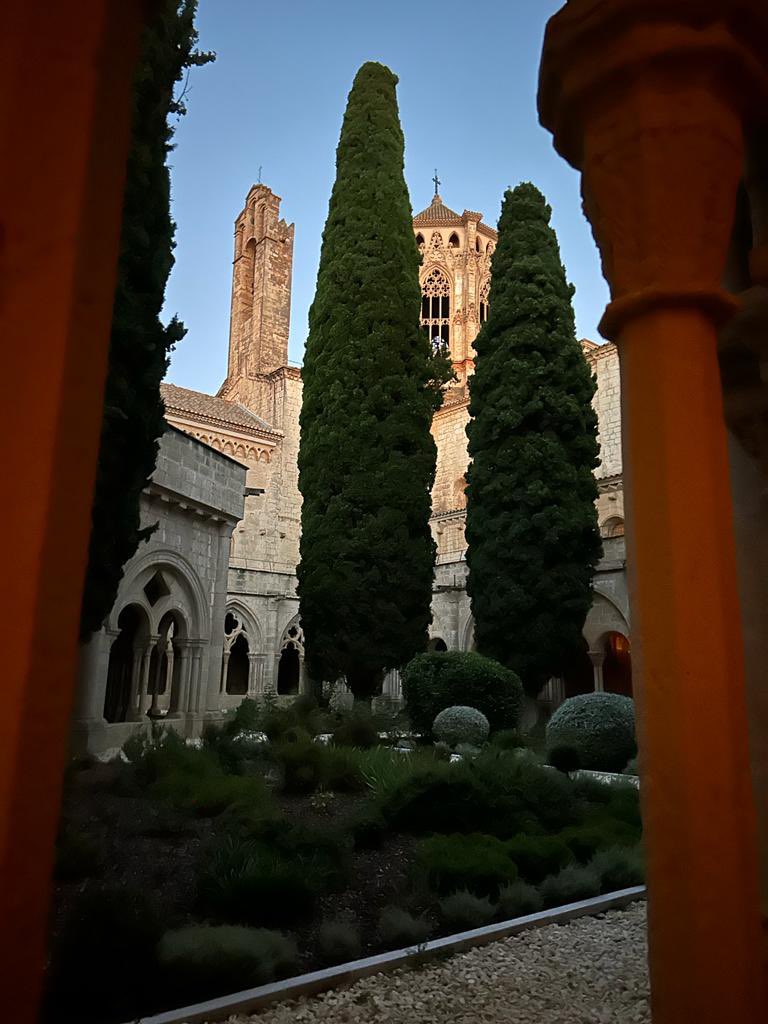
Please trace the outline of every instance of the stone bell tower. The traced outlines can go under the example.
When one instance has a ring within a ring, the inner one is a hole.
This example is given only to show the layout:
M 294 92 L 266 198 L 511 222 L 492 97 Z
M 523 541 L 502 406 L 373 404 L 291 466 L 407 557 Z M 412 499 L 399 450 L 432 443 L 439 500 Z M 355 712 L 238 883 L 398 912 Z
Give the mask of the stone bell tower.
M 235 221 L 234 261 L 227 379 L 221 389 L 222 396 L 242 401 L 245 395 L 238 394 L 237 382 L 265 375 L 287 365 L 294 230 L 294 226 L 279 217 L 280 199 L 265 184 L 251 186 L 244 208 Z

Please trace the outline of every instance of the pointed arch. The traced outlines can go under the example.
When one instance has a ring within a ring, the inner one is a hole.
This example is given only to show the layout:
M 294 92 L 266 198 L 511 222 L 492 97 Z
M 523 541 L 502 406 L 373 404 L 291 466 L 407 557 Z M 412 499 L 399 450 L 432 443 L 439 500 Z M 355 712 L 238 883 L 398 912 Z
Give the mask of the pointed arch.
M 422 280 L 422 304 L 421 323 L 428 329 L 430 338 L 434 343 L 437 339 L 441 345 L 450 346 L 451 300 L 451 282 L 447 273 L 440 266 L 432 266 Z

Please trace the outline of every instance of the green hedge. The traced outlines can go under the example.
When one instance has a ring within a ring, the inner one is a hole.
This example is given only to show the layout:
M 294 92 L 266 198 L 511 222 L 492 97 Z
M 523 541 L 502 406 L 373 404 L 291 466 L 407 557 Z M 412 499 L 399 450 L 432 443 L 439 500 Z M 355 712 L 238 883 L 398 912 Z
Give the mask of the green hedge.
M 418 655 L 409 662 L 403 673 L 403 692 L 409 716 L 414 729 L 426 735 L 430 734 L 435 717 L 446 708 L 457 705 L 474 707 L 485 715 L 492 731 L 515 728 L 523 709 L 523 690 L 519 679 L 515 673 L 493 660 L 473 652 L 429 652 Z

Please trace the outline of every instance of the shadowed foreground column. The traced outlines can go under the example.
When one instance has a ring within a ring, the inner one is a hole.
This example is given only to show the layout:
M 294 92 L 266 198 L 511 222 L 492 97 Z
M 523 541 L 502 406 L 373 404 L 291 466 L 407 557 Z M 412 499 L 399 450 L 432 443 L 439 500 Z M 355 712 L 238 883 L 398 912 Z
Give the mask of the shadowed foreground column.
M 739 1023 L 766 1020 L 761 955 L 754 806 L 750 782 L 742 652 L 726 442 L 716 347 L 717 327 L 734 312 L 735 301 L 720 290 L 743 160 L 742 121 L 768 93 L 761 57 L 752 48 L 768 41 L 768 19 L 759 0 L 670 0 L 660 5 L 638 0 L 572 0 L 548 23 L 538 96 L 542 123 L 554 133 L 557 151 L 582 172 L 582 192 L 613 296 L 600 330 L 618 344 L 621 360 L 627 533 L 645 830 L 648 856 L 650 965 L 654 1024 L 706 1021 Z
M 3 5 L 0 50 L 0 326 L 4 365 L 0 381 L 0 463 L 7 497 L 3 503 L 5 545 L 0 606 L 3 658 L 0 727 L 0 986 L 3 1020 L 31 1024 L 35 1020 L 43 965 L 51 870 L 75 680 L 79 614 L 86 557 L 119 241 L 122 200 L 130 122 L 132 77 L 145 5 L 137 0 L 81 0 L 77 3 L 31 3 L 27 0 L 9 0 Z

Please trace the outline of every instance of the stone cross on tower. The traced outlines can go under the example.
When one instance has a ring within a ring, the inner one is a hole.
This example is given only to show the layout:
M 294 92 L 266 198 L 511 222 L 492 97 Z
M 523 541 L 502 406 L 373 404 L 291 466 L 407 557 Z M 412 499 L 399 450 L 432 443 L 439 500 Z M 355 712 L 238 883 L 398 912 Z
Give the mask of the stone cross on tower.
M 438 194 L 438 189 L 441 182 L 438 176 L 437 168 L 435 169 L 435 173 L 432 181 L 434 182 L 435 190 L 435 196 L 439 195 Z

